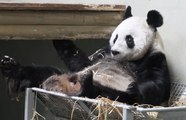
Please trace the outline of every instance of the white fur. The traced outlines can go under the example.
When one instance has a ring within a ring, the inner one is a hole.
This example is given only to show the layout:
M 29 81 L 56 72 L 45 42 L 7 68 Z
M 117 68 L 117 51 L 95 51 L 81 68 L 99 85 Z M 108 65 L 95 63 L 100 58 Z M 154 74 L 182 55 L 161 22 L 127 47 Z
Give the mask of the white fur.
M 144 55 L 148 50 L 151 45 L 152 44 L 155 37 L 156 32 L 154 32 L 154 28 L 151 27 L 147 24 L 146 19 L 138 17 L 130 17 L 119 24 L 114 31 L 111 36 L 110 41 L 111 50 L 116 51 L 117 51 L 120 53 L 116 56 L 122 59 L 131 60 L 136 60 L 142 58 Z M 134 39 L 134 44 L 135 44 L 134 48 L 128 48 L 128 47 L 125 41 L 125 37 L 128 35 L 131 35 Z M 118 38 L 114 44 L 114 39 L 117 34 L 118 34 Z
M 130 83 L 134 81 L 134 77 L 129 74 L 127 70 L 125 70 L 114 61 L 110 62 L 101 61 L 91 66 L 87 67 L 83 70 L 77 73 L 81 76 L 85 74 L 90 70 L 93 71 L 93 81 L 94 85 L 99 85 L 121 91 L 126 91 Z
M 108 70 L 106 68 L 105 73 L 103 70 L 99 70 L 94 73 L 93 78 L 94 82 L 100 84 L 102 86 L 114 89 L 114 90 L 125 91 L 126 91 L 128 87 L 134 80 L 135 79 L 126 73 L 122 72 L 120 72 L 116 73 Z
M 152 47 L 153 45 L 153 53 L 159 52 L 164 53 L 164 47 L 161 36 L 160 36 L 158 32 L 157 31 Z

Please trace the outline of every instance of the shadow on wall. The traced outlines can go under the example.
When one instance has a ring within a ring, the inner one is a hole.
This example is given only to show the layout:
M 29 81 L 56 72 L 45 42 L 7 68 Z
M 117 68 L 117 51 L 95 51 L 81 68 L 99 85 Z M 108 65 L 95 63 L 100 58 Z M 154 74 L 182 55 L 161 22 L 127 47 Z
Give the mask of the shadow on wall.
M 5 41 L 1 40 L 0 43 L 0 58 L 1 58 L 5 55 L 11 56 L 24 65 L 38 64 L 39 65 L 51 65 L 56 66 L 62 69 L 67 70 L 65 66 L 61 60 L 59 58 L 52 44 L 52 41 Z M 10 100 L 10 99 L 7 94 L 7 90 L 6 81 L 3 81 L 1 72 L 0 75 L 0 96 L 1 94 L 0 100 L 0 104 L 1 108 L 0 113 L 0 120 L 23 120 L 24 116 L 24 97 L 21 97 L 18 102 Z M 105 40 L 82 40 L 80 41 L 75 41 L 75 45 L 76 44 L 89 55 L 105 45 L 106 45 L 107 41 Z

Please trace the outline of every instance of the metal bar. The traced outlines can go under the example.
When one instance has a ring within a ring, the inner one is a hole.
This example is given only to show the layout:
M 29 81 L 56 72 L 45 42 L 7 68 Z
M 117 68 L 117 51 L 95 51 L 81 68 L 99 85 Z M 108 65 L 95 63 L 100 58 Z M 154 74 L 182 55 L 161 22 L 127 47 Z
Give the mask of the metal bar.
M 96 103 L 99 101 L 95 99 L 84 98 L 80 97 L 72 96 L 71 97 L 66 95 L 62 93 L 57 92 L 49 91 L 43 89 L 37 88 L 31 88 L 32 90 L 37 92 L 46 93 L 52 95 L 58 96 L 66 98 L 70 98 L 74 100 L 78 100 L 88 102 Z
M 141 108 L 137 107 L 137 111 L 144 112 L 155 112 L 168 111 L 176 111 L 183 110 L 181 111 L 185 110 L 186 112 L 186 106 L 180 106 L 178 107 L 167 107 L 153 108 Z
M 24 116 L 24 120 L 31 120 L 33 115 L 34 101 L 35 94 L 34 93 L 31 88 L 27 88 L 26 90 L 25 101 L 25 107 Z
M 123 120 L 133 120 L 134 118 L 134 114 L 128 109 L 123 108 Z
M 166 112 L 168 114 L 174 112 L 179 112 L 177 113 L 181 112 L 183 112 L 181 113 L 186 112 L 186 106 L 171 107 L 167 107 L 151 108 L 143 108 L 132 106 L 131 106 L 124 104 L 116 104 L 117 107 L 119 107 L 123 108 L 123 120 L 132 120 L 134 119 L 134 115 L 132 111 L 145 112 L 161 112 L 158 114 L 162 113 L 162 114 Z M 80 103 L 85 101 L 86 102 L 97 103 L 98 101 L 98 100 L 86 98 L 71 96 L 73 97 L 70 97 L 64 94 L 50 91 L 48 91 L 38 88 L 32 88 L 33 91 L 45 93 L 53 95 L 62 97 L 71 99 L 81 101 Z M 87 109 L 84 105 L 80 104 L 85 107 L 88 112 L 88 107 Z M 30 98 L 30 100 L 35 100 L 32 98 Z M 26 98 L 28 99 L 28 95 Z M 34 103 L 34 101 L 31 102 Z M 28 110 L 27 113 L 29 112 Z M 163 116 L 166 117 L 168 116 Z M 27 120 L 29 119 L 24 119 Z M 26 110 L 26 107 L 25 108 Z

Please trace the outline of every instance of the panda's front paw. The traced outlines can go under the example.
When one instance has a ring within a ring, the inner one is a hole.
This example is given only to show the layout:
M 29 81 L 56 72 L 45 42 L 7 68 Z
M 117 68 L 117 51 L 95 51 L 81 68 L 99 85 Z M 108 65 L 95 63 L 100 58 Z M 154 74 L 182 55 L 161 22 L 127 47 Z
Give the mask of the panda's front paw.
M 18 67 L 19 65 L 16 61 L 16 60 L 8 56 L 4 56 L 1 60 L 1 69 L 3 76 L 7 77 L 11 71 Z

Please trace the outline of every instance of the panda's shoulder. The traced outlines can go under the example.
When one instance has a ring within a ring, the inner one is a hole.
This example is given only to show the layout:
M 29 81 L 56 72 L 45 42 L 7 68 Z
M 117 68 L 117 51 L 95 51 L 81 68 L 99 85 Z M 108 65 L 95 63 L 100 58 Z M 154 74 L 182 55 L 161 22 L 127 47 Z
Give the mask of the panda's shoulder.
M 154 61 L 155 62 L 166 61 L 166 56 L 164 52 L 165 51 L 154 49 L 152 48 L 148 54 L 146 55 L 146 59 L 147 59 L 152 62 Z

